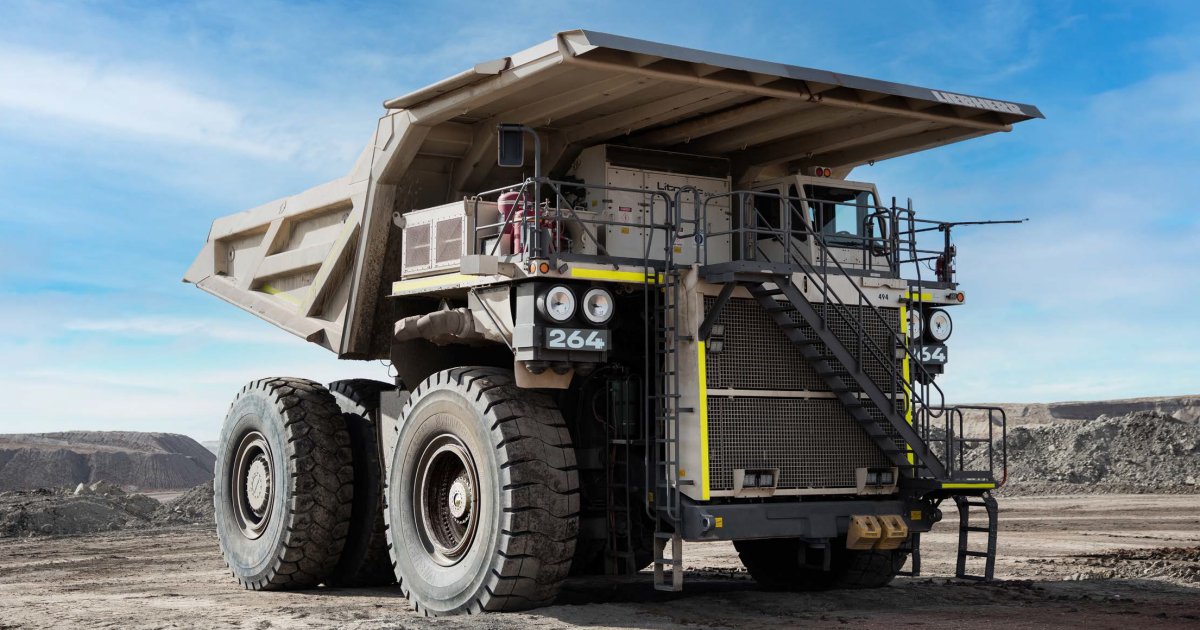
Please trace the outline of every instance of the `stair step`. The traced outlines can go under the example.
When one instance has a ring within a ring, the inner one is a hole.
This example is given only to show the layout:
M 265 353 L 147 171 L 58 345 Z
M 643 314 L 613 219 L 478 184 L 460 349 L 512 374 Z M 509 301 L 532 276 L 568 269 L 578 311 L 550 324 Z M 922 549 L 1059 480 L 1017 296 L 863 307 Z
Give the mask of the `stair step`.
M 767 288 L 764 286 L 760 286 L 758 287 L 749 289 L 750 293 L 756 296 L 771 296 L 782 295 L 784 291 L 778 288 Z
M 989 552 L 971 551 L 961 551 L 960 554 L 965 556 L 974 557 L 979 557 L 986 558 L 990 556 Z
M 965 528 L 965 531 L 972 532 L 991 533 L 991 529 L 987 527 L 969 526 Z

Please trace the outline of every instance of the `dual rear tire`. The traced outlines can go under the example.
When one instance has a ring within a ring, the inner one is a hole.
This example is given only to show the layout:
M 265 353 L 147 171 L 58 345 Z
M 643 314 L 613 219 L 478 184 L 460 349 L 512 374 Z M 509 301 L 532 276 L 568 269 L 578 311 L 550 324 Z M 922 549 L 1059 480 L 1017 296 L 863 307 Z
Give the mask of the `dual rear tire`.
M 354 474 L 349 434 L 333 397 L 319 384 L 302 379 L 275 378 L 256 381 L 245 386 L 232 405 L 223 427 L 214 480 L 215 517 L 220 548 L 234 577 L 247 589 L 267 590 L 310 588 L 324 581 L 336 567 L 349 531 L 354 491 Z

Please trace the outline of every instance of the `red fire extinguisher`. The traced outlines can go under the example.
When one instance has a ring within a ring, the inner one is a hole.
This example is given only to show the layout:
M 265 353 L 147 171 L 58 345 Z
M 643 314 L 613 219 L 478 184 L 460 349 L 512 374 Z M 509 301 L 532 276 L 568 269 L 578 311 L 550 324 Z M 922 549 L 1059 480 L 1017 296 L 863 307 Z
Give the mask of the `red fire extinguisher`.
M 506 223 L 503 234 L 511 239 L 513 253 L 523 252 L 527 239 L 524 235 L 529 230 L 535 229 L 532 223 L 534 211 L 534 204 L 525 194 L 515 191 L 511 191 L 502 194 L 498 200 L 498 208 Z M 547 233 L 550 251 L 562 251 L 564 243 L 558 227 L 549 208 L 545 207 L 542 210 L 541 228 Z M 530 220 L 526 221 L 527 216 Z

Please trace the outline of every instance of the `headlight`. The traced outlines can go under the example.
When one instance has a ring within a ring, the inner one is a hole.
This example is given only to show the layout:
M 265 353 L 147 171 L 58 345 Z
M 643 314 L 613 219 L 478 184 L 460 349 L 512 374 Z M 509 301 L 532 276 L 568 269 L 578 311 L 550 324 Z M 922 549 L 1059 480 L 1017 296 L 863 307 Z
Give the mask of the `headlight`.
M 539 301 L 539 305 L 543 315 L 556 322 L 564 322 L 568 320 L 574 315 L 576 307 L 576 300 L 573 292 L 565 286 L 558 285 L 552 287 L 543 293 Z
M 946 311 L 939 309 L 935 309 L 930 312 L 928 319 L 928 325 L 930 336 L 935 340 L 939 342 L 944 342 L 951 336 L 952 330 L 952 321 L 949 315 Z
M 614 298 L 608 290 L 601 288 L 591 288 L 585 295 L 583 299 L 583 314 L 588 321 L 598 325 L 603 324 L 610 320 L 615 310 Z
M 921 338 L 923 331 L 923 322 L 922 315 L 918 309 L 911 309 L 909 312 L 909 320 L 908 324 L 909 328 L 908 335 L 910 340 L 918 340 Z

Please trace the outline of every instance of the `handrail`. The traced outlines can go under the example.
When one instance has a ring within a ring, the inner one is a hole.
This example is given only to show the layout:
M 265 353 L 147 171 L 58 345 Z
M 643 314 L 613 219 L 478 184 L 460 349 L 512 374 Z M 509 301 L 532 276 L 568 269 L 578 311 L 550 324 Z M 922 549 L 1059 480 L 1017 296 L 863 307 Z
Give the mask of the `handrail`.
M 941 418 L 946 427 L 946 470 L 962 469 L 960 434 L 954 439 L 954 417 L 961 423 L 961 412 L 945 405 L 945 394 L 907 341 L 908 321 L 900 321 L 898 331 L 860 287 L 833 249 L 862 251 L 862 269 L 871 271 L 879 258 L 885 258 L 888 272 L 899 278 L 905 265 L 913 264 L 916 273 L 915 286 L 924 288 L 921 263 L 943 257 L 953 259 L 947 223 L 916 218 L 910 199 L 906 207 L 893 206 L 840 202 L 749 190 L 707 194 L 690 185 L 668 192 L 532 177 L 519 183 L 474 195 L 477 242 L 483 231 L 495 229 L 502 235 L 516 219 L 516 212 L 510 212 L 501 223 L 478 225 L 479 203 L 483 198 L 518 190 L 522 199 L 530 187 L 548 186 L 553 192 L 553 209 L 548 199 L 531 213 L 521 212 L 521 230 L 553 228 L 553 234 L 563 235 L 566 221 L 575 222 L 582 230 L 575 235 L 595 243 L 598 260 L 618 265 L 591 227 L 618 225 L 640 229 L 643 241 L 641 261 L 650 280 L 643 285 L 647 322 L 651 321 L 651 291 L 665 302 L 655 308 L 672 309 L 679 297 L 661 294 L 679 290 L 674 270 L 675 238 L 696 238 L 696 263 L 707 265 L 713 236 L 731 235 L 729 245 L 738 242 L 743 254 L 728 253 L 735 259 L 767 259 L 762 234 L 779 241 L 787 262 L 811 280 L 828 306 L 821 310 L 821 325 L 827 329 L 832 322 L 845 325 L 853 332 L 857 346 L 854 369 L 862 370 L 866 358 L 884 367 L 890 382 L 890 398 L 897 403 L 892 412 L 904 413 L 924 443 L 908 447 L 923 458 L 936 456 L 931 447 L 931 419 Z M 619 222 L 584 215 L 563 192 L 567 188 L 633 193 L 648 199 L 639 221 Z M 825 212 L 831 206 L 851 206 L 861 218 L 861 234 L 830 234 L 815 227 L 803 211 L 802 203 L 821 203 Z M 670 454 L 672 434 L 678 436 L 679 411 L 675 399 L 646 397 L 646 415 L 664 423 L 663 454 L 678 467 L 678 453 Z M 725 231 L 706 232 L 708 213 L 718 199 L 739 200 L 744 212 L 751 211 L 750 219 Z M 888 332 L 918 378 L 905 379 L 894 348 L 886 349 L 865 332 L 868 321 L 878 322 Z M 646 375 L 670 379 L 673 366 L 657 366 L 657 356 L 668 362 L 674 351 L 663 354 L 649 351 L 662 340 L 647 326 Z M 935 231 L 947 233 L 942 251 L 920 248 L 917 235 Z M 761 197 L 779 200 L 779 218 L 772 223 L 751 200 Z M 831 285 L 830 277 L 847 278 L 854 292 L 846 297 Z M 561 252 L 556 241 L 540 250 L 556 265 Z M 679 491 L 666 481 L 672 495 L 665 510 L 672 518 Z M 535 239 L 531 235 L 513 255 L 524 258 Z M 661 382 L 665 397 L 678 392 L 678 383 Z M 672 337 L 679 336 L 678 312 L 673 320 L 660 323 L 673 329 Z M 905 298 L 916 306 L 924 302 L 921 290 Z M 691 196 L 692 217 L 684 217 L 685 196 Z M 661 259 L 654 250 L 654 238 L 663 236 Z M 655 443 L 647 443 L 647 464 Z M 850 312 L 850 299 L 859 309 L 858 314 Z M 500 246 L 499 238 L 490 252 L 494 255 Z M 876 224 L 885 233 L 874 236 Z M 812 246 L 800 245 L 812 237 Z M 665 267 L 659 277 L 657 266 Z
M 857 368 L 861 369 L 865 350 L 881 365 L 885 366 L 892 380 L 891 391 L 893 396 L 902 388 L 905 395 L 905 412 L 932 408 L 928 403 L 930 385 L 942 402 L 938 407 L 944 407 L 945 393 L 933 381 L 931 375 L 910 348 L 903 331 L 897 331 L 869 299 L 830 250 L 825 234 L 805 225 L 799 233 L 812 238 L 822 259 L 831 262 L 839 275 L 851 280 L 848 284 L 854 289 L 860 309 L 865 306 L 897 343 L 910 361 L 910 368 L 914 365 L 927 377 L 921 380 L 922 392 L 918 393 L 911 383 L 903 378 L 903 369 L 895 364 L 894 348 L 890 353 L 881 348 L 875 340 L 866 334 L 865 321 L 849 314 L 848 305 L 839 293 L 831 288 L 829 281 L 830 264 L 817 266 L 796 243 L 797 230 L 791 227 L 789 218 L 780 229 L 747 228 L 745 220 L 739 232 L 755 234 L 765 233 L 777 237 L 791 260 L 818 288 L 825 303 L 833 307 L 832 312 L 855 333 L 859 351 L 856 355 Z M 757 191 L 733 191 L 727 194 L 732 199 L 736 195 L 742 202 L 743 210 L 753 208 L 755 224 L 771 225 L 754 204 L 744 201 L 760 196 L 791 202 L 795 197 Z M 822 313 L 822 323 L 826 328 L 830 317 L 829 308 Z M 725 195 L 710 195 L 705 201 L 705 215 L 710 202 Z M 926 443 L 921 454 L 926 457 L 935 456 Z M 761 252 L 761 247 L 756 237 L 755 246 Z M 907 322 L 901 322 L 901 326 L 907 327 Z

